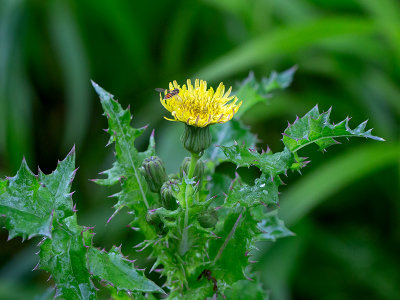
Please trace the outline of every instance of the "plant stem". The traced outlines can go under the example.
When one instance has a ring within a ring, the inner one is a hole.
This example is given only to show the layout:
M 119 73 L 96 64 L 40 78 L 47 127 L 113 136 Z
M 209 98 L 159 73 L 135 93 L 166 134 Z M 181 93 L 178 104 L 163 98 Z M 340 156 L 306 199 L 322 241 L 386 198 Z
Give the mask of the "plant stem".
M 185 203 L 185 211 L 184 226 L 182 236 L 182 242 L 180 248 L 180 254 L 182 255 L 187 252 L 188 248 L 188 232 L 189 210 L 189 206 L 192 202 L 192 200 L 188 198 L 192 188 L 191 184 L 187 184 L 184 178 L 185 195 L 184 193 Z M 193 176 L 197 162 L 199 158 L 198 154 L 194 153 L 191 153 L 191 162 L 189 168 L 188 174 L 188 178 L 189 180 L 193 178 Z
M 195 153 L 191 153 L 191 162 L 189 168 L 188 174 L 188 178 L 191 179 L 193 176 L 195 169 L 196 166 L 199 159 L 199 155 Z

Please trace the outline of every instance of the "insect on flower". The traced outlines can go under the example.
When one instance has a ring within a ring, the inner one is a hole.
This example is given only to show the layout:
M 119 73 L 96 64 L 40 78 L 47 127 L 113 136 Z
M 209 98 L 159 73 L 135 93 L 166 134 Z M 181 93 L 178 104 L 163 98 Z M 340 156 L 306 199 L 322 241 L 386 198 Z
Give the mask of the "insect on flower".
M 210 125 L 220 123 L 225 123 L 231 120 L 241 106 L 242 102 L 235 96 L 230 95 L 232 89 L 225 90 L 225 86 L 221 82 L 215 91 L 212 87 L 207 88 L 207 82 L 203 80 L 195 79 L 194 86 L 189 78 L 186 83 L 181 86 L 175 80 L 169 84 L 169 91 L 179 90 L 179 95 L 168 99 L 168 101 L 160 95 L 161 104 L 171 113 L 173 119 L 165 118 L 171 121 L 177 121 L 185 123 L 189 126 L 204 128 Z
M 165 99 L 163 100 L 169 99 L 177 95 L 178 93 L 179 95 L 179 88 L 176 88 L 172 90 L 168 90 L 160 88 L 156 88 L 155 90 L 160 93 L 165 93 L 166 91 L 166 93 L 163 99 Z

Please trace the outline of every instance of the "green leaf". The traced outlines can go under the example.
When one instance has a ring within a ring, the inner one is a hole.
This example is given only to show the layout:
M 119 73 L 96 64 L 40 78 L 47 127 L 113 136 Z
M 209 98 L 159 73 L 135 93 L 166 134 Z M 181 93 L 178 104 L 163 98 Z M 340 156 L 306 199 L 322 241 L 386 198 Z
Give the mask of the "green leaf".
M 256 223 L 251 217 L 249 211 L 245 209 L 228 209 L 228 213 L 223 221 L 218 224 L 214 234 L 220 238 L 210 240 L 209 245 L 209 255 L 208 255 L 214 266 L 211 270 L 217 279 L 222 278 L 226 283 L 231 284 L 237 281 L 245 278 L 245 267 L 249 264 L 247 254 L 250 247 L 251 238 L 257 230 Z
M 262 175 L 261 177 L 256 179 L 254 185 L 250 186 L 246 184 L 241 183 L 235 184 L 233 188 L 229 193 L 225 200 L 224 207 L 235 207 L 239 202 L 242 207 L 248 207 L 248 208 L 261 205 L 271 205 L 275 208 L 277 206 L 279 201 L 278 192 L 279 180 L 272 180 Z
M 47 189 L 42 187 L 36 176 L 32 173 L 27 165 L 24 159 L 20 168 L 15 176 L 10 178 L 6 181 L 2 185 L 2 193 L 0 196 L 0 214 L 6 217 L 5 225 L 9 233 L 9 239 L 19 235 L 25 238 L 30 238 L 38 235 L 51 237 L 51 228 L 53 220 L 54 209 L 52 196 Z
M 147 210 L 150 206 L 151 197 L 146 194 L 147 190 L 146 182 L 138 170 L 145 158 L 155 154 L 154 131 L 151 136 L 148 150 L 144 152 L 138 152 L 134 145 L 135 139 L 143 133 L 146 127 L 137 129 L 130 126 L 132 117 L 128 109 L 124 110 L 119 103 L 115 100 L 112 95 L 93 82 L 91 83 L 99 96 L 103 109 L 108 120 L 109 127 L 106 131 L 110 134 L 110 139 L 108 144 L 115 142 L 115 152 L 116 160 L 112 168 L 101 173 L 108 175 L 106 179 L 97 179 L 93 181 L 99 184 L 109 186 L 121 181 L 122 191 L 114 195 L 118 198 L 118 203 L 114 206 L 117 212 L 125 206 L 134 211 L 138 222 L 144 226 L 146 222 L 144 218 Z M 148 228 L 149 235 L 154 235 L 154 230 L 153 232 Z
M 89 267 L 92 274 L 100 279 L 109 283 L 114 286 L 119 290 L 124 290 L 129 292 L 133 291 L 152 292 L 159 292 L 164 293 L 164 291 L 153 282 L 145 277 L 142 272 L 135 269 L 133 263 L 123 256 L 119 248 L 114 246 L 108 253 L 94 248 L 89 248 L 88 261 Z
M 292 165 L 295 161 L 294 155 L 286 148 L 281 152 L 278 152 L 274 154 L 270 151 L 264 152 L 260 153 L 254 148 L 248 148 L 244 145 L 235 144 L 235 145 L 228 147 L 220 146 L 226 156 L 228 161 L 235 163 L 239 167 L 246 167 L 255 166 L 259 168 L 266 176 L 273 178 L 278 175 L 286 172 Z
M 107 287 L 110 292 L 111 299 L 116 300 L 130 300 L 133 298 L 126 293 L 127 292 L 122 291 L 118 291 L 115 287 L 111 286 L 107 286 Z M 139 297 L 137 297 L 137 298 L 141 300 L 144 298 L 140 297 L 142 293 L 141 292 Z M 136 299 L 136 297 L 134 298 Z
M 293 80 L 294 74 L 297 70 L 297 66 L 294 66 L 280 73 L 279 73 L 275 71 L 272 71 L 270 77 L 262 79 L 262 86 L 264 90 L 266 93 L 270 93 L 274 91 L 286 89 L 288 87 L 289 87 Z
M 286 147 L 290 149 L 290 151 L 295 152 L 308 145 L 314 143 L 319 146 L 320 150 L 323 150 L 330 146 L 339 143 L 334 138 L 347 137 L 362 137 L 369 138 L 380 141 L 384 141 L 384 139 L 371 134 L 372 129 L 365 131 L 367 121 L 362 123 L 352 130 L 348 125 L 350 118 L 348 118 L 335 125 L 330 123 L 329 116 L 330 118 L 331 108 L 326 112 L 320 113 L 317 105 L 301 118 L 297 118 L 293 124 L 289 125 L 283 134 L 283 141 Z
M 257 230 L 253 230 L 251 237 L 252 243 L 259 240 L 268 241 L 274 241 L 278 238 L 294 235 L 291 231 L 286 228 L 283 221 L 279 219 L 277 214 L 279 203 L 279 193 L 278 188 L 281 183 L 279 180 L 272 180 L 263 175 L 259 178 L 257 178 L 252 186 L 239 182 L 235 182 L 232 188 L 227 195 L 224 203 L 224 207 L 228 207 L 235 208 L 239 203 L 241 207 L 245 207 L 251 209 L 247 219 L 251 218 L 251 224 L 257 224 Z
M 229 288 L 224 291 L 224 295 L 226 299 L 230 299 L 245 300 L 249 299 L 258 300 L 268 300 L 268 293 L 264 290 L 259 282 L 252 282 L 248 280 L 241 280 L 236 282 Z
M 250 72 L 249 76 L 239 84 L 238 91 L 237 89 L 236 95 L 238 99 L 243 100 L 243 103 L 236 115 L 236 118 L 239 118 L 243 115 L 250 109 L 254 106 L 259 103 L 265 102 L 273 96 L 273 92 L 287 88 L 291 83 L 293 79 L 294 74 L 297 70 L 297 66 L 293 66 L 293 67 L 280 73 L 273 71 L 270 76 L 266 78 L 262 78 L 261 81 L 257 81 L 255 77 L 253 72 Z
M 56 219 L 64 218 L 72 215 L 73 213 L 72 193 L 70 193 L 72 182 L 75 176 L 77 170 L 75 167 L 75 147 L 73 147 L 71 151 L 63 161 L 59 162 L 57 167 L 55 171 L 48 175 L 46 175 L 39 170 L 39 180 L 42 186 L 46 187 L 50 193 L 52 197 L 54 202 L 56 215 Z
M 219 162 L 223 161 L 225 157 L 221 151 L 221 149 L 214 146 L 229 146 L 233 145 L 235 141 L 241 144 L 245 144 L 247 147 L 254 148 L 258 140 L 256 135 L 252 134 L 249 127 L 243 124 L 239 119 L 233 119 L 227 123 L 215 125 L 210 127 L 210 131 L 212 136 L 212 146 L 207 149 L 204 154 L 204 159 L 208 160 L 215 165 Z
M 34 236 L 42 236 L 51 237 L 51 229 L 53 222 L 53 218 L 57 219 L 72 215 L 73 211 L 71 195 L 70 190 L 72 181 L 75 174 L 75 152 L 74 147 L 64 160 L 58 164 L 57 168 L 51 175 L 46 175 L 39 171 L 38 177 L 32 173 L 24 159 L 20 168 L 16 175 L 0 183 L 0 215 L 6 216 L 6 227 L 8 230 L 10 239 L 18 235 L 30 238 Z
M 40 259 L 39 267 L 44 270 L 50 272 L 56 284 L 57 291 L 56 296 L 61 296 L 65 299 L 96 299 L 95 289 L 90 279 L 90 275 L 87 267 L 86 258 L 87 250 L 84 244 L 82 234 L 82 227 L 76 224 L 76 214 L 63 220 L 62 222 L 56 223 L 52 235 L 52 239 L 47 239 L 42 243 L 39 255 Z
M 244 113 L 258 103 L 264 102 L 273 95 L 273 92 L 287 88 L 291 83 L 297 67 L 295 66 L 280 73 L 273 71 L 270 76 L 259 81 L 256 80 L 252 71 L 249 75 L 243 82 L 239 83 L 238 91 L 236 93 L 237 98 L 244 100 L 242 105 L 235 117 L 229 122 L 219 125 L 211 126 L 212 144 L 219 146 L 231 146 L 235 141 L 240 144 L 244 144 L 250 148 L 254 148 L 258 141 L 257 136 L 251 133 L 250 128 L 242 123 L 239 119 Z M 205 151 L 204 158 L 213 162 L 217 161 L 220 162 L 224 161 L 224 157 L 218 147 L 211 147 Z
M 275 239 L 291 236 L 295 234 L 289 230 L 285 225 L 283 221 L 279 219 L 278 214 L 278 209 L 271 212 L 263 215 L 263 219 L 258 224 L 259 229 L 262 233 L 256 237 L 256 240 L 271 241 L 275 242 L 277 240 Z

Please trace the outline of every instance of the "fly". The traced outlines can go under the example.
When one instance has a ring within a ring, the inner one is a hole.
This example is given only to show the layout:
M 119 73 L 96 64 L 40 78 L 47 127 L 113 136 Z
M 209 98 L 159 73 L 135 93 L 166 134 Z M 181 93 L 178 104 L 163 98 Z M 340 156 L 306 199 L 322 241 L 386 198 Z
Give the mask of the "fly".
M 177 88 L 172 90 L 168 90 L 161 88 L 156 88 L 155 90 L 160 93 L 165 93 L 166 91 L 166 93 L 163 99 L 165 99 L 163 100 L 169 99 L 179 94 L 179 89 Z

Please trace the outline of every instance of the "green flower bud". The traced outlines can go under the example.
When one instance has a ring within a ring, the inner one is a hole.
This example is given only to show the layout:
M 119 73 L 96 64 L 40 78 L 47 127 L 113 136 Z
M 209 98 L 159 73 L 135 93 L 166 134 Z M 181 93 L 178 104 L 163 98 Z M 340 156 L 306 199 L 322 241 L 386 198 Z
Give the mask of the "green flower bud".
M 183 134 L 181 140 L 184 146 L 189 152 L 198 154 L 202 155 L 200 154 L 211 145 L 211 136 L 210 131 L 208 126 L 204 127 L 198 127 L 192 126 L 185 124 L 185 129 Z
M 156 209 L 150 209 L 152 210 L 148 210 L 146 214 L 146 221 L 154 227 L 157 233 L 161 234 L 165 234 L 166 229 L 164 226 L 164 224 L 161 219 L 159 215 L 157 214 Z
M 200 160 L 198 160 L 195 168 L 193 176 L 195 177 L 196 181 L 200 180 L 199 186 L 201 187 L 202 185 L 202 180 L 204 173 L 205 165 L 204 167 L 204 162 L 203 162 Z M 180 177 L 183 178 L 183 172 L 185 172 L 185 174 L 188 174 L 191 161 L 191 157 L 185 157 L 180 168 Z
M 218 220 L 218 215 L 216 210 L 212 209 L 208 209 L 208 210 L 200 214 L 197 219 L 200 225 L 204 228 L 210 228 L 214 227 L 217 224 Z
M 142 166 L 140 170 L 146 181 L 151 191 L 156 193 L 160 192 L 160 189 L 163 183 L 168 180 L 163 162 L 160 158 L 156 156 L 151 156 L 153 157 L 147 158 L 143 161 Z
M 178 206 L 176 194 L 179 192 L 179 184 L 178 186 L 179 181 L 174 179 L 173 180 L 169 180 L 164 183 L 161 188 L 161 196 L 162 206 L 167 209 L 170 210 L 176 210 Z
M 162 221 L 158 214 L 157 214 L 155 209 L 151 209 L 153 210 L 148 210 L 146 215 L 146 219 L 148 223 L 153 225 L 157 227 L 159 227 L 162 223 Z
M 175 174 L 169 174 L 168 176 L 168 180 L 179 180 L 180 178 L 179 174 L 173 173 Z

